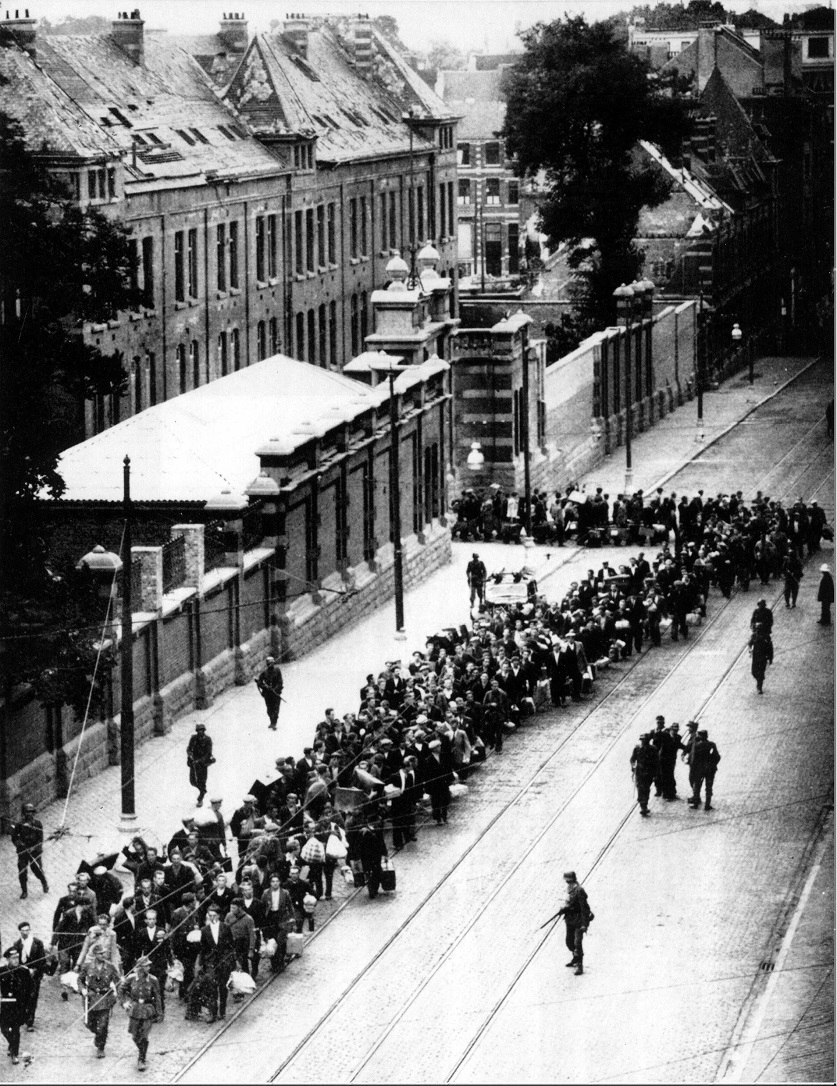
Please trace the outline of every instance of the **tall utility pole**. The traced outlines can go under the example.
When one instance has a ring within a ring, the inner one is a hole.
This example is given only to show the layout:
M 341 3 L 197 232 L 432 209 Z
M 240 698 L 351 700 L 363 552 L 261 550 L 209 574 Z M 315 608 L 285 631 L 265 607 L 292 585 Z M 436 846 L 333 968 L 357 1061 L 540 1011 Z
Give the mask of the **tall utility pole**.
M 136 822 L 134 776 L 134 746 L 135 742 L 133 696 L 132 579 L 132 506 L 130 494 L 130 458 L 126 455 L 124 459 L 123 478 L 123 495 L 124 531 L 122 561 L 123 569 L 122 623 L 120 653 L 121 671 L 121 714 L 120 729 L 121 751 L 121 790 L 122 802 L 121 829 L 131 832 Z

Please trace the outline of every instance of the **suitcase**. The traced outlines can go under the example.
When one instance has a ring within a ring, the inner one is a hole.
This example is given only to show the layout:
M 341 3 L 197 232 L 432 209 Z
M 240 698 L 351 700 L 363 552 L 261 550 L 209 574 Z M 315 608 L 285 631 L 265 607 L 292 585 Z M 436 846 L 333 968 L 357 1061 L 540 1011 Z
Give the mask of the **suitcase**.
M 383 858 L 381 866 L 380 889 L 385 892 L 394 892 L 396 888 L 396 873 L 392 862 L 386 858 Z
M 301 956 L 304 949 L 304 935 L 295 932 L 287 936 L 286 955 L 291 956 Z

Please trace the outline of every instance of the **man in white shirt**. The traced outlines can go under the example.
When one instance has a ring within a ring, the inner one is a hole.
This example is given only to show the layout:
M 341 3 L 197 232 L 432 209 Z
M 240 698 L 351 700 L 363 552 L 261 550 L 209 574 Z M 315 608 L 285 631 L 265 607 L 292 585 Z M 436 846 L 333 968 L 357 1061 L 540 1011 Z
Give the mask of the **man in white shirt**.
M 44 943 L 39 939 L 33 936 L 30 924 L 24 920 L 18 925 L 19 937 L 12 945 L 12 950 L 17 950 L 20 956 L 20 963 L 28 968 L 32 979 L 32 986 L 30 999 L 26 1011 L 26 1028 L 29 1033 L 34 1031 L 34 1023 L 38 1002 L 41 980 L 47 969 L 48 964 L 47 953 Z

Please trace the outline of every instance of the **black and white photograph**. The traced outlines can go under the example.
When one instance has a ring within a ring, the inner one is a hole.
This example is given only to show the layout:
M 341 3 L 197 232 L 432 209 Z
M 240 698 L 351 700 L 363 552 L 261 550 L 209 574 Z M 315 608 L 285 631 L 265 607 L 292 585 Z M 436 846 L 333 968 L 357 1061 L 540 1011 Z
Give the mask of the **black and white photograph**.
M 830 1084 L 835 1080 L 834 2 L 794 0 L 310 0 L 296 13 L 268 0 L 19 0 L 0 6 L 0 962 L 0 1083 Z

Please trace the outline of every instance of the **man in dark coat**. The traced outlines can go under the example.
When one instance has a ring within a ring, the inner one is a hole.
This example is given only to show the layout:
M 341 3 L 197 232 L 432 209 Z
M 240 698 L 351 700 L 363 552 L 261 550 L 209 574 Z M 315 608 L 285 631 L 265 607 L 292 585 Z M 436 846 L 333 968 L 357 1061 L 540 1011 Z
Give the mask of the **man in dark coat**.
M 21 820 L 13 825 L 11 839 L 17 851 L 18 874 L 21 891 L 20 898 L 25 899 L 28 895 L 27 881 L 29 867 L 41 883 L 44 893 L 48 893 L 49 887 L 42 866 L 41 860 L 43 848 L 43 825 L 35 816 L 35 806 L 27 802 L 23 805 Z
M 382 821 L 378 818 L 372 818 L 366 826 L 362 827 L 355 841 L 355 851 L 363 866 L 369 898 L 374 899 L 379 891 L 381 875 L 381 860 L 388 855 L 384 838 Z
M 414 766 L 416 760 L 412 757 L 408 757 L 403 760 L 403 767 L 389 778 L 388 783 L 399 789 L 400 794 L 392 797 L 390 806 L 393 834 L 393 848 L 398 849 L 408 842 L 417 840 L 415 833 L 415 807 L 420 798 L 420 791 Z
M 485 582 L 487 575 L 486 567 L 475 551 L 466 568 L 466 574 L 467 582 L 470 588 L 470 607 L 472 611 L 476 599 L 481 606 L 484 601 Z
M 234 939 L 229 927 L 222 923 L 218 905 L 212 904 L 208 911 L 206 924 L 201 930 L 200 952 L 196 971 L 213 977 L 215 999 L 217 999 L 218 1017 L 223 1020 L 226 1016 L 226 1008 L 228 992 L 227 985 L 230 975 L 235 966 L 235 946 Z
M 296 926 L 293 903 L 287 890 L 282 887 L 279 874 L 270 877 L 270 886 L 262 893 L 261 902 L 262 930 L 265 941 L 276 940 L 277 948 L 271 959 L 272 973 L 281 973 L 285 967 L 287 936 Z
M 679 724 L 675 723 L 661 733 L 657 738 L 661 789 L 663 798 L 668 801 L 673 801 L 677 799 L 677 791 L 675 775 L 675 771 L 678 752 L 682 750 L 682 746 L 679 733 Z
M 206 733 L 206 725 L 199 723 L 196 727 L 196 732 L 190 738 L 187 748 L 187 764 L 189 768 L 189 783 L 198 790 L 197 806 L 201 807 L 206 793 L 208 768 L 215 761 L 212 751 L 212 740 Z
M 158 923 L 157 909 L 151 908 L 146 910 L 142 924 L 135 935 L 134 952 L 137 960 L 144 958 L 148 961 L 151 974 L 158 981 L 160 988 L 160 1005 L 164 1008 L 165 997 L 164 992 L 167 969 L 173 962 L 171 943 L 165 931 Z
M 281 671 L 277 665 L 274 658 L 269 656 L 266 660 L 266 667 L 256 679 L 256 685 L 263 698 L 269 719 L 269 727 L 272 731 L 277 729 L 278 719 L 282 700 L 283 682 Z
M 19 1064 L 20 1032 L 25 1022 L 31 999 L 33 984 L 29 969 L 21 965 L 19 953 L 15 948 L 11 948 L 6 955 L 8 963 L 0 968 L 0 1030 L 8 1043 L 12 1064 Z
M 41 981 L 48 968 L 47 951 L 44 942 L 33 936 L 29 922 L 23 921 L 18 925 L 19 937 L 12 945 L 11 949 L 17 951 L 22 965 L 28 969 L 32 980 L 32 987 L 29 1005 L 26 1010 L 26 1027 L 29 1032 L 34 1031 L 34 1020 L 36 1015 Z
M 649 816 L 648 803 L 651 789 L 657 770 L 657 754 L 651 743 L 651 734 L 645 733 L 640 736 L 640 744 L 633 749 L 630 761 L 637 793 L 641 816 Z
M 817 621 L 822 625 L 831 625 L 831 607 L 834 601 L 834 582 L 828 565 L 824 564 L 819 568 L 822 575 L 818 590 L 817 600 L 821 605 L 821 618 Z
M 691 763 L 693 780 L 693 795 L 689 802 L 693 809 L 699 809 L 701 801 L 700 794 L 702 786 L 705 782 L 705 798 L 704 811 L 712 810 L 711 804 L 715 774 L 721 757 L 715 743 L 710 741 L 706 730 L 698 730 L 695 743 L 692 749 Z

